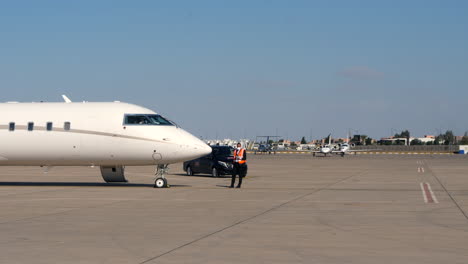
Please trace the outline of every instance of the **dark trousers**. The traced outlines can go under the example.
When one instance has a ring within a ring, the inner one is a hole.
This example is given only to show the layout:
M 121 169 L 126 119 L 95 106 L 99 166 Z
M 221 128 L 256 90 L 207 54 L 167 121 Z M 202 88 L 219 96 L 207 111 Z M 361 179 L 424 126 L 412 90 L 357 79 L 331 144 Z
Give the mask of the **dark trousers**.
M 232 175 L 231 183 L 231 187 L 234 187 L 236 176 L 237 175 L 239 175 L 239 181 L 237 187 L 241 187 L 243 177 L 245 176 L 246 166 L 246 164 L 244 164 L 234 163 L 234 167 Z

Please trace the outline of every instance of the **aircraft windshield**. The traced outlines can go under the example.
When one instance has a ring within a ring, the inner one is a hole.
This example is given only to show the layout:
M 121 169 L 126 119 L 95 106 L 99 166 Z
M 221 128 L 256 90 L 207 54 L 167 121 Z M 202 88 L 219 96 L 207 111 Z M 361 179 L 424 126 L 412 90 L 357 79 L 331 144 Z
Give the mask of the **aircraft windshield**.
M 129 115 L 125 115 L 125 119 L 124 121 L 125 125 L 165 125 L 170 126 L 174 125 L 174 124 L 160 115 L 152 114 L 127 114 Z

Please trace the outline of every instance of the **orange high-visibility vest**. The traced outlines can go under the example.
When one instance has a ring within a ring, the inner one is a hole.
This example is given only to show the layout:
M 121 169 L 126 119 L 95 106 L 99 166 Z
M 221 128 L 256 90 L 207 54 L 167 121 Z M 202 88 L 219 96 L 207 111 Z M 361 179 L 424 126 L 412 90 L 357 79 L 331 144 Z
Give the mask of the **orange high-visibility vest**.
M 238 153 L 237 149 L 235 150 L 234 151 L 234 162 L 241 164 L 247 163 L 246 162 L 246 160 L 242 160 L 242 159 L 244 155 L 245 149 L 243 148 L 241 148 Z

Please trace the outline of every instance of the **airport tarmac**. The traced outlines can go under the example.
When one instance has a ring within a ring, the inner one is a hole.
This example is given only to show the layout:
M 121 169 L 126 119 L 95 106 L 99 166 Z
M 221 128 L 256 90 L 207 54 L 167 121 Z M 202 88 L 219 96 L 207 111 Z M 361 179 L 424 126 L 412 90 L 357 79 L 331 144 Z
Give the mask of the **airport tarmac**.
M 180 164 L 172 165 L 168 179 L 172 187 L 167 189 L 152 189 L 152 167 L 127 167 L 128 184 L 104 184 L 97 168 L 58 167 L 45 174 L 37 167 L 0 167 L 0 263 L 298 263 L 468 263 L 468 157 L 459 155 L 442 156 L 418 155 L 361 155 L 341 157 L 314 158 L 304 155 L 249 155 L 249 174 L 241 189 L 228 189 L 230 179 L 183 175 Z

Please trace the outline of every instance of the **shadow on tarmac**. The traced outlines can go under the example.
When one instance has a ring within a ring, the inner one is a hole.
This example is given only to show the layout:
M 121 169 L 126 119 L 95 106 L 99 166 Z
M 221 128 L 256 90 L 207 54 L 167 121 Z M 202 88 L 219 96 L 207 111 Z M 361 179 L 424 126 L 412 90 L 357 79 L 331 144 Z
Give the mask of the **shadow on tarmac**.
M 215 185 L 218 187 L 230 188 L 230 185 Z
M 126 183 L 97 183 L 75 182 L 0 182 L 0 187 L 3 186 L 43 186 L 58 187 L 56 186 L 65 187 L 149 187 L 153 188 L 155 184 L 148 184 Z M 170 187 L 192 187 L 189 185 L 172 185 L 171 183 Z
M 194 175 L 190 176 L 186 174 L 180 173 L 176 174 L 171 174 L 173 175 L 182 176 L 191 177 L 195 177 L 212 178 L 231 178 L 231 175 L 221 175 L 217 177 L 214 177 L 209 174 L 198 174 L 198 173 Z

